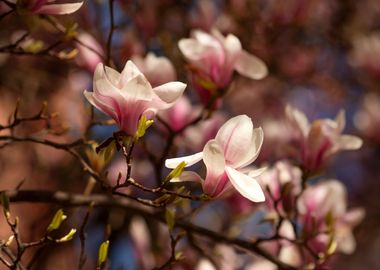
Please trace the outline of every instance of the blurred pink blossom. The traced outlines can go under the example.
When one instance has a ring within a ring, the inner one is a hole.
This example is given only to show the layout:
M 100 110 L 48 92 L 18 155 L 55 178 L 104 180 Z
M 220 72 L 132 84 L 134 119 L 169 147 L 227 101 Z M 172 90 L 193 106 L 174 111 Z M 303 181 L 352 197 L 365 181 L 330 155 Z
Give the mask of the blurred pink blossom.
M 263 142 L 263 133 L 261 128 L 253 128 L 252 120 L 247 115 L 242 115 L 232 118 L 223 125 L 218 132 L 215 138 L 207 142 L 202 152 L 197 153 L 193 155 L 179 158 L 168 159 L 165 163 L 166 167 L 170 168 L 174 168 L 183 161 L 186 162 L 186 166 L 190 166 L 198 162 L 203 159 L 207 169 L 206 178 L 203 183 L 203 189 L 206 194 L 212 197 L 217 197 L 223 195 L 233 187 L 243 196 L 254 202 L 260 202 L 265 200 L 264 194 L 260 186 L 254 178 L 260 174 L 262 170 L 257 170 L 256 174 L 251 173 L 252 178 L 241 172 L 242 169 L 253 162 L 257 157 Z
M 266 187 L 265 193 L 271 192 L 266 197 L 271 199 L 266 200 L 266 203 L 270 210 L 275 210 L 274 204 L 277 201 L 281 202 L 277 204 L 277 209 L 281 211 L 285 211 L 293 209 L 296 194 L 300 193 L 301 187 L 301 178 L 302 174 L 301 170 L 297 167 L 292 165 L 288 162 L 284 160 L 276 162 L 273 167 L 264 171 L 261 175 L 257 177 L 257 180 L 262 187 Z
M 82 66 L 86 67 L 89 71 L 94 72 L 96 68 L 97 64 L 102 62 L 102 57 L 100 56 L 105 55 L 101 46 L 95 38 L 89 34 L 85 32 L 83 32 L 78 35 L 78 40 L 82 43 L 76 43 L 77 47 L 79 51 L 77 58 L 77 60 L 81 66 Z M 92 51 L 95 50 L 96 52 Z
M 196 116 L 199 112 L 199 109 L 195 108 L 193 108 L 188 98 L 184 96 L 181 96 L 176 103 L 172 107 L 167 110 L 163 111 L 160 112 L 159 115 L 170 127 L 173 131 L 177 131 L 181 130 L 184 126 L 192 121 Z
M 363 209 L 357 208 L 347 211 L 347 193 L 344 185 L 340 182 L 336 180 L 329 180 L 307 188 L 303 193 L 298 202 L 298 208 L 301 216 L 300 218 L 303 225 L 303 231 L 308 235 L 312 235 L 318 232 L 317 236 L 313 238 L 312 245 L 316 249 L 317 253 L 326 251 L 331 240 L 328 234 L 328 227 L 332 225 L 333 229 L 332 236 L 337 246 L 337 250 L 347 254 L 352 253 L 355 249 L 356 243 L 352 231 L 353 227 L 357 226 L 363 219 L 365 213 Z M 332 217 L 330 222 L 328 216 Z
M 310 124 L 304 113 L 290 106 L 286 106 L 286 112 L 287 116 L 293 128 L 295 127 L 296 139 L 301 148 L 301 158 L 304 167 L 312 171 L 320 169 L 331 155 L 341 150 L 355 150 L 360 148 L 362 144 L 362 140 L 358 137 L 350 135 L 343 135 L 341 134 L 345 126 L 345 115 L 344 111 L 340 111 L 334 120 L 330 119 L 317 119 Z
M 139 119 L 144 114 L 149 120 L 155 115 L 157 111 L 169 108 L 179 99 L 185 89 L 186 85 L 180 82 L 170 82 L 153 88 L 145 77 L 135 65 L 132 61 L 128 61 L 124 69 L 121 74 L 115 70 L 100 63 L 96 68 L 93 81 L 93 92 L 84 91 L 84 95 L 91 104 L 104 113 L 112 117 L 123 131 L 130 135 L 134 135 L 137 129 Z
M 132 60 L 145 76 L 153 87 L 172 81 L 176 80 L 177 78 L 176 72 L 173 65 L 167 57 L 161 56 L 157 56 L 153 53 L 148 53 L 144 59 L 140 56 L 132 56 Z
M 194 83 L 196 88 L 199 92 L 203 101 L 209 98 L 210 92 L 227 87 L 231 83 L 234 70 L 246 77 L 253 79 L 263 79 L 267 74 L 267 68 L 264 62 L 255 56 L 242 49 L 242 46 L 238 38 L 234 34 L 229 34 L 225 37 L 217 30 L 214 28 L 210 34 L 197 29 L 192 32 L 192 38 L 181 39 L 178 44 L 180 50 L 190 64 L 190 69 L 193 73 Z
M 182 137 L 183 139 L 184 146 L 195 151 L 201 151 L 206 143 L 210 140 L 214 138 L 218 132 L 220 128 L 226 121 L 226 116 L 220 112 L 215 112 L 212 117 L 206 120 L 202 121 L 196 125 L 188 127 L 184 132 Z M 197 111 L 196 107 L 193 111 Z

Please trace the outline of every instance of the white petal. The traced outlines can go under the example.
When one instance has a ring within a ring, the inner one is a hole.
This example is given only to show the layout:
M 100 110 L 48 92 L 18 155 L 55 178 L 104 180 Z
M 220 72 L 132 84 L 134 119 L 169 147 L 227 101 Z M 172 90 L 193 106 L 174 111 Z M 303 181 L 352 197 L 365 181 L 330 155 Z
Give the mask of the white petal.
M 345 112 L 344 110 L 340 110 L 337 115 L 335 119 L 337 126 L 338 131 L 340 134 L 343 130 L 345 126 L 346 122 L 345 116 Z
M 353 227 L 356 226 L 361 223 L 365 216 L 365 212 L 364 208 L 353 208 L 355 209 L 350 209 L 343 217 L 343 221 L 349 225 Z
M 178 42 L 178 46 L 183 55 L 190 61 L 198 61 L 203 58 L 205 53 L 206 53 L 209 48 L 206 46 L 201 44 L 195 40 L 193 39 L 182 39 Z
M 252 170 L 248 173 L 248 175 L 249 177 L 254 178 L 261 175 L 263 172 L 267 170 L 267 167 L 263 167 L 258 169 Z
M 264 138 L 264 134 L 262 129 L 261 127 L 259 128 L 255 128 L 252 133 L 252 135 L 251 142 L 245 147 L 246 151 L 240 156 L 239 161 L 234 163 L 235 167 L 233 168 L 242 168 L 250 164 L 256 160 L 260 152 L 263 142 Z
M 241 50 L 238 56 L 237 60 L 235 64 L 235 68 L 238 73 L 246 77 L 257 80 L 262 79 L 267 76 L 268 72 L 267 68 L 265 64 L 262 60 L 255 56 L 243 50 Z
M 358 149 L 362 146 L 363 142 L 362 139 L 356 136 L 350 135 L 341 135 L 338 140 L 338 144 L 340 149 L 345 150 L 354 150 Z
M 59 15 L 70 14 L 78 10 L 83 4 L 83 2 L 79 2 L 77 3 L 55 4 L 46 4 L 44 5 L 35 12 L 35 13 L 40 14 L 52 14 Z
M 191 166 L 203 159 L 203 152 L 200 152 L 189 156 L 188 156 L 176 158 L 168 159 L 165 162 L 165 166 L 168 168 L 172 168 L 172 169 L 176 168 L 183 160 L 186 164 L 186 168 L 187 167 Z
M 265 197 L 263 192 L 260 186 L 256 180 L 230 167 L 226 166 L 226 171 L 231 183 L 240 194 L 246 198 L 252 201 L 256 202 L 260 202 L 265 201 Z
M 227 165 L 230 165 L 235 168 L 240 164 L 247 160 L 243 160 L 240 158 L 244 157 L 247 151 L 247 147 L 251 147 L 253 132 L 253 125 L 251 120 L 248 116 L 244 115 L 240 115 L 232 118 L 225 123 L 219 130 L 215 138 L 219 142 L 223 149 Z
M 132 62 L 133 61 L 128 60 L 121 74 L 121 84 L 124 85 L 130 80 L 134 78 L 139 75 L 143 75 L 136 65 Z
M 107 66 L 105 66 L 105 76 L 113 85 L 118 86 L 119 86 L 119 83 L 121 74 L 117 71 Z
M 174 102 L 181 97 L 187 85 L 181 82 L 175 81 L 176 82 L 172 82 L 166 83 L 157 87 L 153 88 L 153 91 L 157 94 L 160 99 L 167 103 L 172 103 Z
M 293 124 L 295 124 L 302 134 L 303 138 L 307 138 L 310 129 L 310 125 L 308 120 L 305 114 L 289 105 L 287 105 L 285 110 L 288 118 L 292 121 Z
M 200 30 L 193 30 L 191 34 L 195 39 L 199 43 L 208 47 L 212 47 L 221 48 L 221 42 L 216 38 L 212 35 Z M 222 34 L 221 36 L 223 37 Z
M 121 94 L 127 99 L 132 100 L 141 100 L 150 101 L 153 99 L 154 95 L 153 89 L 149 83 L 143 75 L 138 75 L 133 78 L 127 82 L 121 90 Z
M 239 40 L 236 36 L 232 34 L 228 34 L 223 43 L 225 49 L 228 53 L 229 55 L 233 56 L 237 56 L 237 54 L 243 49 Z

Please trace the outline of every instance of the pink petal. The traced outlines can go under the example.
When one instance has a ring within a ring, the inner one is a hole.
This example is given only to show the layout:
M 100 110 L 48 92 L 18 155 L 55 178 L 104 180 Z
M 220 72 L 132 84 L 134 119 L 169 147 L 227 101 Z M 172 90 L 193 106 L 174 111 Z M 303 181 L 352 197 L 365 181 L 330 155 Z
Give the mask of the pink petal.
M 205 54 L 209 49 L 208 47 L 200 43 L 193 39 L 182 39 L 178 42 L 178 46 L 182 54 L 190 61 L 198 61 L 203 58 Z
M 85 90 L 84 93 L 84 95 L 89 102 L 95 107 L 99 110 L 113 118 L 117 123 L 119 120 L 118 114 L 116 112 L 114 108 L 110 105 L 100 100 L 95 98 L 93 92 L 89 92 Z
M 155 95 L 151 86 L 144 76 L 142 74 L 136 76 L 128 81 L 121 90 L 121 93 L 123 96 L 125 98 L 132 101 L 136 101 L 140 100 L 147 101 L 151 101 Z
M 265 197 L 263 192 L 260 186 L 256 180 L 228 166 L 226 166 L 226 171 L 231 183 L 234 187 L 241 195 L 250 200 L 254 202 L 261 202 L 265 201 Z
M 207 169 L 207 173 L 203 188 L 205 192 L 210 195 L 218 195 L 214 192 L 219 188 L 219 194 L 223 189 L 226 183 L 220 183 L 223 179 L 220 177 L 224 174 L 225 168 L 225 161 L 222 148 L 219 143 L 215 140 L 210 140 L 205 146 L 203 152 L 203 160 L 205 164 Z M 223 180 L 226 182 L 227 179 Z
M 128 81 L 134 78 L 139 75 L 143 75 L 136 65 L 132 62 L 133 61 L 128 60 L 121 74 L 121 76 L 120 81 L 121 85 L 125 85 Z
M 178 100 L 182 95 L 187 85 L 181 82 L 175 81 L 176 82 L 172 82 L 166 83 L 157 87 L 153 88 L 153 91 L 157 94 L 160 99 L 166 103 L 172 103 Z
M 299 130 L 304 138 L 307 138 L 310 130 L 310 125 L 308 120 L 305 114 L 299 110 L 296 109 L 289 105 L 287 105 L 285 110 L 288 118 Z
M 252 170 L 248 173 L 248 175 L 249 177 L 254 178 L 260 176 L 263 172 L 267 170 L 267 167 L 263 167 L 258 169 Z
M 48 4 L 44 5 L 40 8 L 33 13 L 40 14 L 46 14 L 59 15 L 70 14 L 78 10 L 83 4 L 83 2 L 79 2 L 77 3 L 57 4 Z
M 262 60 L 255 56 L 243 50 L 241 50 L 241 51 L 237 57 L 237 60 L 235 64 L 235 68 L 238 73 L 246 77 L 257 80 L 262 79 L 267 76 L 268 72 L 267 68 L 265 64 Z
M 195 154 L 183 157 L 168 159 L 165 162 L 165 166 L 168 168 L 174 169 L 175 168 L 183 161 L 186 163 L 186 167 L 192 166 L 193 165 L 203 159 L 203 152 L 200 152 Z
M 253 134 L 253 125 L 251 120 L 248 116 L 244 115 L 240 115 L 232 118 L 225 123 L 219 130 L 215 138 L 220 144 L 224 150 L 224 154 L 226 161 L 227 165 L 232 165 L 230 166 L 235 167 L 247 161 L 240 158 L 245 157 L 247 151 L 247 147 L 254 147 L 256 146 L 251 146 Z
M 115 70 L 107 66 L 105 66 L 105 73 L 104 71 L 105 76 L 110 82 L 112 84 L 117 87 L 119 87 L 119 85 L 121 74 Z
M 259 128 L 255 128 L 252 133 L 252 135 L 251 142 L 246 146 L 246 150 L 241 156 L 234 164 L 234 168 L 242 168 L 250 164 L 256 160 L 260 152 L 263 143 L 264 135 L 262 128 L 261 127 Z

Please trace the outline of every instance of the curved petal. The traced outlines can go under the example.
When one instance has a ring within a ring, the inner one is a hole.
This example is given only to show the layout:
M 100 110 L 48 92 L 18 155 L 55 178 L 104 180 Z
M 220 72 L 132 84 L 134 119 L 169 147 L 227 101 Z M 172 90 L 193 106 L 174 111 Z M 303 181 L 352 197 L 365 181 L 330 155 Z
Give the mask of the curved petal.
M 355 150 L 360 149 L 363 143 L 362 139 L 356 136 L 350 135 L 342 135 L 340 136 L 339 136 L 331 149 L 328 154 L 332 154 L 337 151 L 342 150 Z
M 59 15 L 70 14 L 75 12 L 83 5 L 83 1 L 81 2 L 76 3 L 56 4 L 48 4 L 44 5 L 40 8 L 33 13 L 40 14 L 48 14 Z
M 263 172 L 267 170 L 267 167 L 263 167 L 261 168 L 249 171 L 248 176 L 252 178 L 254 178 L 261 175 Z
M 113 107 L 106 103 L 101 101 L 101 100 L 95 98 L 93 92 L 89 92 L 85 90 L 84 93 L 84 95 L 89 102 L 95 107 L 99 110 L 113 118 L 116 122 L 119 122 L 119 118 L 118 115 Z
M 260 186 L 256 180 L 230 167 L 226 166 L 226 171 L 231 183 L 240 194 L 246 198 L 254 202 L 261 202 L 265 201 L 265 197 L 263 192 Z
M 200 152 L 189 156 L 188 156 L 176 158 L 168 159 L 165 162 L 165 167 L 173 169 L 176 168 L 183 160 L 186 164 L 185 168 L 193 165 L 203 159 L 203 152 Z
M 178 46 L 181 52 L 184 56 L 184 57 L 190 61 L 198 61 L 203 58 L 205 53 L 207 52 L 209 48 L 208 47 L 201 44 L 195 40 L 193 39 L 182 39 L 178 41 Z
M 173 82 L 166 83 L 157 87 L 153 88 L 153 91 L 157 94 L 160 99 L 167 103 L 172 103 L 179 99 L 182 95 L 187 85 L 181 82 L 175 81 Z
M 203 188 L 205 192 L 210 195 L 218 195 L 214 194 L 219 185 L 222 184 L 222 187 L 218 188 L 222 191 L 225 184 L 226 183 L 218 183 L 222 180 L 221 177 L 224 173 L 225 169 L 225 161 L 222 147 L 220 145 L 216 140 L 210 140 L 205 146 L 203 152 L 203 160 L 205 164 L 207 169 L 207 173 Z
M 246 77 L 257 80 L 262 79 L 267 76 L 268 72 L 268 70 L 265 64 L 262 60 L 255 56 L 243 50 L 242 49 L 237 57 L 237 61 L 235 63 L 235 70 L 240 74 Z
M 239 54 L 242 49 L 242 47 L 240 41 L 236 36 L 232 34 L 228 34 L 226 38 L 224 39 L 223 44 L 225 49 L 230 57 L 235 57 Z
M 121 85 L 125 85 L 128 81 L 134 78 L 139 75 L 143 75 L 136 65 L 130 60 L 128 60 L 121 74 L 120 81 Z
M 236 162 L 234 162 L 234 168 L 242 168 L 252 163 L 252 162 L 256 160 L 260 152 L 263 142 L 264 138 L 264 134 L 262 129 L 261 127 L 259 128 L 255 128 L 252 133 L 252 136 L 250 144 L 246 146 L 246 150 Z
M 219 142 L 223 149 L 225 158 L 227 165 L 231 165 L 233 168 L 237 165 L 242 164 L 244 160 L 242 162 L 241 157 L 245 156 L 247 151 L 247 147 L 253 147 L 255 146 L 250 146 L 252 142 L 253 132 L 253 125 L 251 120 L 248 116 L 244 115 L 239 115 L 228 120 L 219 130 L 215 138 Z M 250 151 L 252 150 L 248 149 Z
M 154 93 L 152 88 L 150 84 L 145 77 L 141 74 L 136 76 L 127 82 L 121 90 L 121 94 L 127 99 L 133 101 L 142 100 L 146 101 L 150 101 L 154 98 Z
M 121 85 L 119 85 L 121 74 L 117 71 L 107 66 L 105 66 L 105 73 L 104 71 L 105 76 L 114 86 L 118 87 Z
M 287 105 L 285 110 L 288 118 L 299 130 L 304 138 L 307 138 L 310 130 L 310 125 L 308 120 L 305 114 L 299 110 L 296 109 L 289 105 Z

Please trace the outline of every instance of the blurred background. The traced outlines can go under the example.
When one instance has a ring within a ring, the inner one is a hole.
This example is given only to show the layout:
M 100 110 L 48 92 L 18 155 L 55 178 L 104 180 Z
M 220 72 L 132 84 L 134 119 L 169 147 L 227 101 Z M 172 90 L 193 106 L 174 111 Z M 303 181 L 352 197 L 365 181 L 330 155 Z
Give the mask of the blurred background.
M 239 37 L 244 49 L 263 59 L 269 69 L 269 76 L 259 82 L 240 77 L 236 79 L 224 98 L 220 112 L 228 117 L 244 113 L 252 117 L 255 125 L 263 127 L 265 136 L 263 149 L 258 163 L 272 163 L 288 156 L 286 145 L 291 135 L 284 127 L 285 117 L 284 108 L 286 104 L 291 104 L 305 112 L 309 119 L 334 118 L 340 109 L 345 109 L 347 121 L 345 133 L 357 135 L 364 140 L 364 146 L 358 151 L 339 153 L 329 164 L 326 176 L 342 181 L 348 189 L 348 205 L 364 207 L 367 214 L 362 224 L 355 229 L 357 247 L 354 255 L 337 255 L 334 269 L 380 269 L 380 202 L 378 194 L 380 187 L 380 47 L 380 2 L 376 0 L 232 0 L 197 1 L 151 0 L 114 0 L 115 28 L 112 43 L 112 60 L 119 71 L 128 59 L 143 57 L 149 52 L 168 57 L 174 65 L 179 81 L 189 81 L 185 66 L 185 62 L 177 46 L 178 39 L 188 37 L 192 29 L 210 30 L 217 27 L 223 34 L 232 33 Z M 92 77 L 95 66 L 106 54 L 106 45 L 110 26 L 108 1 L 87 1 L 78 12 L 68 16 L 47 17 L 14 12 L 0 19 L 0 124 L 6 125 L 15 108 L 16 100 L 20 98 L 19 115 L 26 116 L 36 114 L 46 99 L 49 112 L 59 112 L 58 116 L 50 121 L 48 133 L 42 121 L 21 125 L 14 130 L 15 134 L 39 136 L 61 142 L 69 142 L 84 135 L 90 119 L 90 107 L 83 97 L 84 89 L 92 90 Z M 20 182 L 25 189 L 64 190 L 70 192 L 81 192 L 86 184 L 87 177 L 72 157 L 61 151 L 44 146 L 25 143 L 19 143 L 0 147 L 0 189 L 14 189 Z M 112 269 L 140 269 L 136 257 L 136 239 L 127 235 L 127 229 L 144 222 L 113 211 L 111 216 L 99 210 L 93 217 L 88 229 L 89 239 L 88 257 L 96 258 L 97 247 L 102 240 L 104 220 L 111 220 L 114 225 L 114 245 L 111 253 Z M 12 212 L 20 217 L 25 239 L 32 240 L 43 233 L 56 209 L 45 205 L 20 204 L 13 207 Z M 36 269 L 49 269 L 49 265 L 55 265 L 54 269 L 69 269 L 67 258 L 75 253 L 78 242 L 43 251 L 45 259 L 36 262 Z M 153 170 L 143 153 L 137 152 L 134 173 L 142 179 L 152 178 Z M 90 137 L 99 142 L 111 135 L 117 128 L 108 126 L 96 126 L 90 130 Z M 116 158 L 109 167 L 109 177 L 115 179 L 122 166 Z M 186 93 L 193 105 L 200 103 L 190 81 Z M 10 233 L 4 221 L 0 219 L 0 238 L 4 239 Z M 74 220 L 83 217 L 84 212 L 70 210 Z M 8 7 L 0 0 L 0 14 L 7 13 Z M 127 265 L 117 260 L 126 257 L 130 258 Z M 108 119 L 96 112 L 96 119 Z M 80 44 L 88 44 L 96 53 Z M 0 131 L 0 135 L 7 135 L 8 130 Z M 215 205 L 226 210 L 230 206 Z M 192 269 L 184 264 L 183 269 Z

